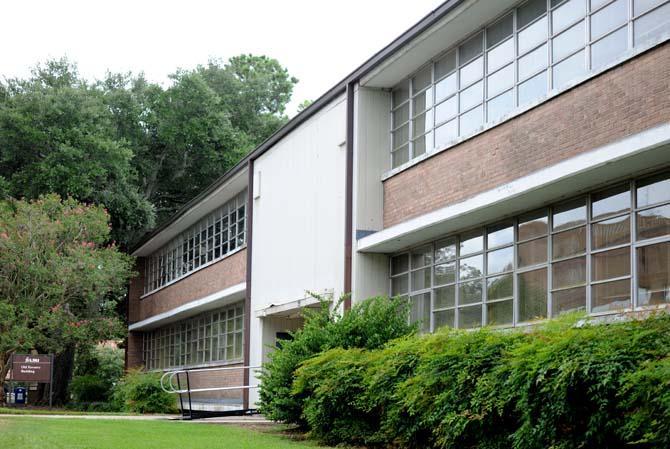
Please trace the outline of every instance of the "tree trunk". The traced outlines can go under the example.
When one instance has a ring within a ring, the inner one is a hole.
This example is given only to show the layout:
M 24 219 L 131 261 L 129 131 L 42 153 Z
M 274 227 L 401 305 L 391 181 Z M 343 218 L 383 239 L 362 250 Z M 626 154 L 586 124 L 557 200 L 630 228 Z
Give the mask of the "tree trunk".
M 67 346 L 64 351 L 55 355 L 53 369 L 53 405 L 63 405 L 69 402 L 69 398 L 68 391 L 74 368 L 75 346 L 76 345 L 72 344 Z M 47 384 L 42 390 L 41 399 L 40 403 L 49 404 L 49 389 Z
M 4 385 L 7 374 L 10 368 L 10 362 L 12 354 L 13 353 L 6 353 L 0 354 L 0 405 L 5 403 Z

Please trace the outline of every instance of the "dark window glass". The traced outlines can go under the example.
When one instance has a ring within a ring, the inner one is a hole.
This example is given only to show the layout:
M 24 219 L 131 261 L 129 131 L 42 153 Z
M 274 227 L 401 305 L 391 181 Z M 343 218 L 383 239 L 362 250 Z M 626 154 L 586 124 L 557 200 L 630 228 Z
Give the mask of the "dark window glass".
M 563 288 L 584 285 L 586 282 L 586 257 L 581 257 L 579 258 L 571 259 L 552 264 L 552 288 Z
M 487 324 L 492 326 L 509 325 L 513 323 L 513 300 L 507 300 L 509 301 L 504 301 L 487 304 Z
M 617 310 L 630 307 L 630 280 L 626 279 L 617 281 L 599 284 L 592 286 L 592 313 L 605 312 L 613 310 Z
M 599 253 L 592 255 L 592 280 L 597 281 L 611 279 L 626 276 L 630 274 L 630 246 Z
M 481 305 L 468 307 L 459 308 L 459 328 L 471 328 L 480 327 L 482 323 L 482 309 Z
M 396 256 L 392 258 L 391 269 L 391 274 L 396 274 L 408 271 L 409 265 L 409 257 L 406 253 L 402 255 Z
M 543 319 L 547 317 L 547 270 L 543 269 L 522 273 L 518 275 L 519 287 L 519 318 L 521 322 Z
M 643 207 L 663 202 L 670 201 L 670 173 L 665 173 L 660 175 L 655 176 L 642 180 L 637 183 L 637 207 Z
M 561 314 L 581 310 L 585 310 L 586 304 L 586 287 L 580 287 L 571 289 L 557 291 L 552 293 L 552 316 L 557 316 Z
M 662 236 L 670 234 L 670 205 L 666 205 L 642 211 L 637 213 L 637 233 L 638 239 L 644 239 Z
M 524 267 L 539 264 L 547 261 L 547 239 L 546 237 L 519 244 L 517 248 L 518 256 L 518 267 Z
M 512 273 L 500 276 L 494 277 L 487 279 L 487 297 L 489 301 L 511 297 L 513 296 L 513 280 Z
M 586 228 L 582 226 L 582 227 L 573 229 L 555 234 L 552 238 L 552 256 L 554 260 L 584 253 L 586 250 Z
M 434 269 L 434 285 L 442 285 L 451 283 L 455 282 L 456 261 L 452 261 L 447 263 L 436 265 Z
M 625 215 L 625 216 L 614 218 L 596 223 L 592 224 L 592 249 L 598 249 L 605 248 L 630 242 L 630 215 Z
M 554 231 L 558 231 L 575 227 L 586 223 L 586 207 L 585 200 L 584 198 L 554 207 L 552 227 Z
M 446 326 L 454 328 L 455 318 L 455 308 L 450 310 L 438 311 L 434 312 L 434 325 L 436 329 Z
M 592 200 L 592 219 L 596 220 L 607 216 L 614 215 L 628 211 L 630 208 L 630 192 L 627 184 L 602 192 L 593 195 Z
M 455 285 L 450 286 L 442 287 L 434 289 L 435 299 L 435 309 L 440 309 L 445 308 L 454 307 L 455 303 Z
M 482 280 L 477 280 L 461 283 L 459 285 L 459 304 L 470 304 L 480 302 L 482 301 Z
M 546 210 L 536 212 L 520 217 L 518 228 L 518 239 L 521 241 L 545 235 L 547 234 L 548 226 L 548 222 Z
M 638 293 L 638 305 L 644 306 L 649 305 L 661 305 L 670 303 L 670 243 L 667 242 L 648 246 L 637 249 Z

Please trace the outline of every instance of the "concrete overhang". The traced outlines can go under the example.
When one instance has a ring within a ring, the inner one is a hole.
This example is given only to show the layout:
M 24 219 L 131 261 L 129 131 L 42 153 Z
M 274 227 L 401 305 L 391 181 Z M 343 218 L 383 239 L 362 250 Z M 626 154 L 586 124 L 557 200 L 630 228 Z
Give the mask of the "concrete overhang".
M 165 227 L 157 232 L 133 251 L 131 255 L 139 257 L 147 256 L 155 252 L 179 234 L 187 229 L 203 217 L 234 197 L 247 187 L 248 181 L 248 171 L 246 167 L 234 174 L 231 178 L 227 180 L 206 196 L 199 200 Z
M 255 311 L 255 316 L 258 318 L 274 317 L 291 318 L 299 317 L 303 309 L 307 308 L 318 309 L 322 301 L 318 298 L 310 295 L 303 298 L 278 304 L 271 304 L 261 309 Z M 320 294 L 321 298 L 329 302 L 332 302 L 333 292 L 332 290 L 327 290 Z
M 158 314 L 146 319 L 129 325 L 128 331 L 146 331 L 172 323 L 186 319 L 204 312 L 224 307 L 233 303 L 243 300 L 246 296 L 246 283 L 240 283 L 202 298 L 192 301 L 163 313 Z
M 357 240 L 357 251 L 364 253 L 393 253 L 449 233 L 492 222 L 561 200 L 635 174 L 658 169 L 670 165 L 670 124 L 663 124 L 548 167 L 491 190 L 481 193 L 462 202 L 441 208 L 390 227 Z

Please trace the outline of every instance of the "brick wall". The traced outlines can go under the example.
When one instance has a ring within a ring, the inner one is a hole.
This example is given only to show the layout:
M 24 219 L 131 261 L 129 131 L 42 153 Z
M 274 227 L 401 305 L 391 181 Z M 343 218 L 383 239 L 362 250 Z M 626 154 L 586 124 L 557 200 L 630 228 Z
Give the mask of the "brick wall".
M 170 310 L 174 308 L 232 286 L 246 281 L 246 248 L 205 268 L 192 273 L 171 285 L 160 290 L 140 300 L 143 289 L 143 279 L 142 274 L 131 281 L 129 299 L 129 323 L 133 323 Z M 143 263 L 140 258 L 138 262 L 138 270 Z
M 590 80 L 529 111 L 494 128 L 432 157 L 384 181 L 384 227 L 388 227 L 409 219 L 458 202 L 558 162 L 663 123 L 670 121 L 670 43 L 665 43 Z
M 125 364 L 126 369 L 143 367 L 143 336 L 141 332 L 129 332 L 127 339 L 125 357 L 126 357 Z

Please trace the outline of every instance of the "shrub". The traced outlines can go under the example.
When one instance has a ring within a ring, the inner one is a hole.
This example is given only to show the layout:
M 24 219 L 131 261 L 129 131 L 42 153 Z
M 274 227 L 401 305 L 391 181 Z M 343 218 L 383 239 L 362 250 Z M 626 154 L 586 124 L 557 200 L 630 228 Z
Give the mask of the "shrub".
M 175 396 L 164 391 L 160 385 L 161 373 L 145 372 L 138 370 L 130 370 L 115 387 L 113 398 L 113 402 L 118 409 L 128 412 L 135 413 L 176 413 L 177 409 Z
M 94 375 L 74 376 L 70 384 L 70 391 L 73 401 L 77 403 L 100 402 L 104 402 L 108 400 L 111 392 L 112 385 L 106 380 Z
M 70 383 L 69 390 L 72 401 L 80 408 L 86 408 L 88 403 L 106 402 L 110 400 L 114 386 L 123 375 L 124 363 L 123 351 L 115 348 L 102 348 L 94 346 L 84 346 L 78 350 L 75 362 L 75 375 Z
M 301 363 L 313 356 L 332 348 L 360 348 L 377 349 L 392 339 L 413 333 L 416 327 L 407 323 L 407 300 L 396 298 L 375 297 L 358 303 L 342 317 L 336 312 L 331 310 L 327 302 L 322 301 L 320 310 L 314 312 L 306 311 L 304 327 L 292 334 L 293 340 L 282 342 L 282 347 L 269 355 L 270 361 L 264 365 L 261 375 L 261 386 L 260 391 L 261 411 L 270 419 L 306 426 L 301 395 L 292 394 L 292 386 L 295 372 Z M 342 300 L 333 309 L 338 310 Z

